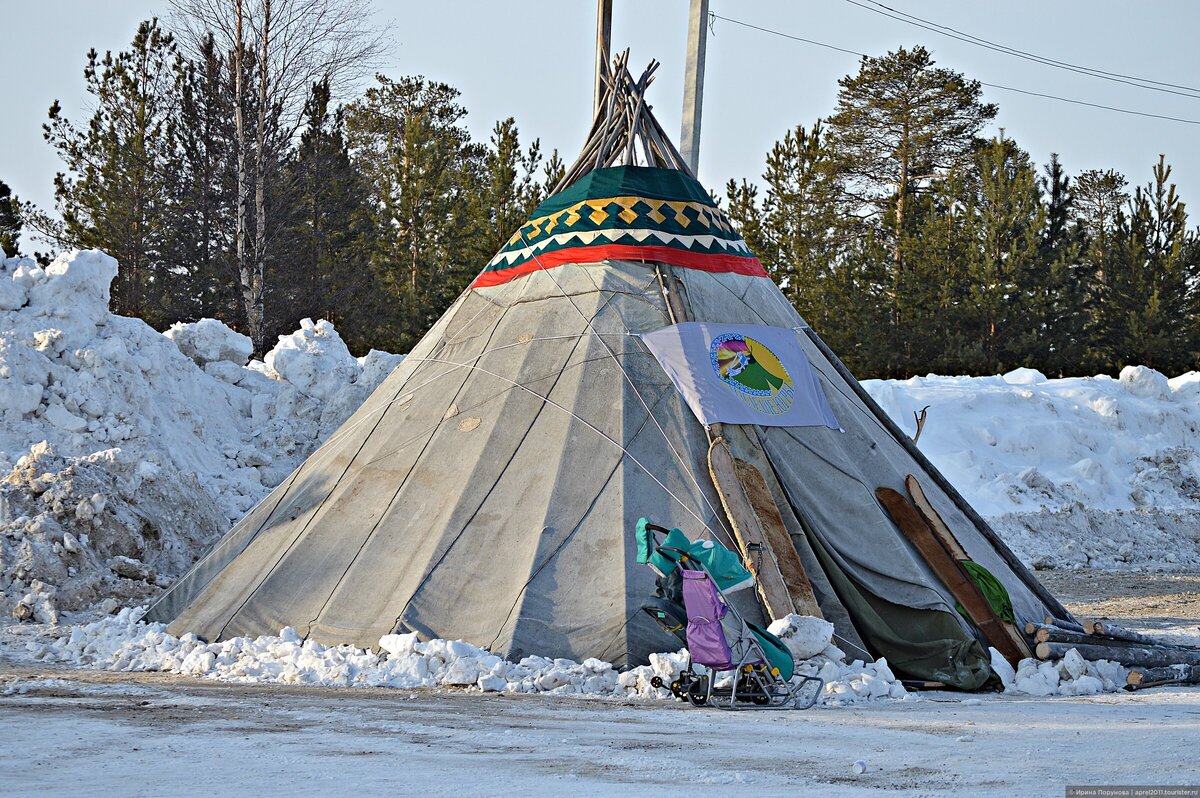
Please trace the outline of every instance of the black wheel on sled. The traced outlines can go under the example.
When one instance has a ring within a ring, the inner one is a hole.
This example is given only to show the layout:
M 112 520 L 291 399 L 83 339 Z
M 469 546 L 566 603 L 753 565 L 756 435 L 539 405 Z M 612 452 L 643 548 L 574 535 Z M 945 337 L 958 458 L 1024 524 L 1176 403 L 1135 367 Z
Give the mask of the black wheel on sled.
M 651 686 L 655 688 L 660 688 L 664 687 L 664 683 L 661 677 L 657 676 L 652 677 L 650 681 Z
M 687 691 L 681 681 L 677 679 L 671 682 L 670 689 L 673 696 L 677 699 L 682 700 L 687 697 Z

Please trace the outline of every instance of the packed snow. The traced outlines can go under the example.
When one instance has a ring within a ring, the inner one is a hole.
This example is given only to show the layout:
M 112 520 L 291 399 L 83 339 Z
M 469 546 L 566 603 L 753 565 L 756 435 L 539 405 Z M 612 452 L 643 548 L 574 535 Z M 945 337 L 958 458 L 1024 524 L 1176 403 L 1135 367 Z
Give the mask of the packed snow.
M 420 640 L 415 633 L 384 635 L 375 652 L 346 645 L 328 646 L 303 638 L 289 626 L 277 635 L 206 643 L 190 633 L 174 638 L 163 624 L 141 622 L 145 608 L 125 608 L 115 615 L 71 628 L 68 634 L 52 642 L 30 642 L 29 655 L 38 660 L 113 671 L 165 671 L 226 681 L 349 687 L 387 687 L 405 689 L 444 687 L 469 688 L 484 692 L 527 693 L 650 700 L 670 700 L 669 690 L 651 685 L 656 676 L 668 685 L 689 665 L 687 650 L 650 654 L 650 664 L 619 672 L 609 663 L 593 658 L 580 662 L 529 655 L 514 663 L 461 640 Z M 824 682 L 823 703 L 838 706 L 876 699 L 912 698 L 882 658 L 876 662 L 846 661 L 844 653 L 832 644 L 833 625 L 819 619 L 792 615 L 774 624 L 798 656 L 797 675 L 820 677 Z

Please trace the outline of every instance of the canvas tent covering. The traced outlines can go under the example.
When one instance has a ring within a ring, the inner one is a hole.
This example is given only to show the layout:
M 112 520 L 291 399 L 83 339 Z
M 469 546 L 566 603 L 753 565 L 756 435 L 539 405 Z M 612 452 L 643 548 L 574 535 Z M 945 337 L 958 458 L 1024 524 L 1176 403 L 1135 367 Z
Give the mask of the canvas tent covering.
M 824 616 L 835 624 L 838 644 L 854 657 L 886 656 L 900 674 L 975 688 L 987 677 L 987 653 L 947 592 L 876 502 L 876 487 L 902 488 L 905 474 L 915 474 L 965 550 L 1007 588 L 1018 622 L 1068 615 L 884 420 L 811 332 L 681 160 L 644 104 L 645 76 L 635 83 L 619 58 L 584 153 L 560 185 L 347 423 L 239 523 L 151 609 L 150 618 L 210 640 L 273 633 L 289 625 L 316 641 L 374 647 L 381 635 L 405 629 L 430 637 L 461 638 L 512 659 L 529 654 L 606 660 L 628 666 L 677 644 L 638 609 L 654 588 L 652 570 L 638 564 L 633 528 L 640 515 L 737 547 L 707 463 L 713 434 L 700 424 L 638 336 L 679 321 L 760 324 L 792 330 L 844 432 L 824 426 L 790 427 L 726 426 L 721 434 L 735 458 L 762 474 Z M 761 610 L 745 606 L 751 620 L 763 621 Z

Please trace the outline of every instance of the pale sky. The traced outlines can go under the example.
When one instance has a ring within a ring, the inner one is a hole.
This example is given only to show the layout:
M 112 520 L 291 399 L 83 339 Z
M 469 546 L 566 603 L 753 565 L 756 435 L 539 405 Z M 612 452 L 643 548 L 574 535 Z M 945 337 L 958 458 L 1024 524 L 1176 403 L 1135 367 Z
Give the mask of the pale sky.
M 541 137 L 544 149 L 558 148 L 567 162 L 573 160 L 590 123 L 595 25 L 595 0 L 565 2 L 376 0 L 379 21 L 389 23 L 393 47 L 384 71 L 389 75 L 420 74 L 458 86 L 473 135 L 484 140 L 497 119 L 514 116 L 524 137 Z M 0 75 L 0 175 L 19 196 L 47 207 L 52 203 L 52 178 L 60 163 L 40 134 L 51 101 L 59 97 L 69 118 L 83 122 L 86 101 L 82 73 L 87 48 L 118 50 L 127 47 L 141 18 L 168 13 L 164 0 L 0 0 Z M 1008 0 L 998 4 L 956 0 L 891 0 L 890 7 L 1004 45 L 1085 67 L 1200 88 L 1200 1 L 1152 0 L 1136 3 L 1107 0 Z M 809 124 L 833 110 L 839 77 L 856 71 L 858 58 L 717 20 L 709 38 L 701 148 L 700 180 L 719 194 L 728 178 L 759 178 L 769 147 L 796 123 Z M 1140 89 L 1020 60 L 909 26 L 840 0 L 710 0 L 715 14 L 875 56 L 900 46 L 926 45 L 940 64 L 985 82 L 1156 114 L 1200 121 L 1200 99 Z M 1147 182 L 1159 152 L 1167 155 L 1183 198 L 1200 204 L 1200 125 L 1132 116 L 985 88 L 985 98 L 1001 106 L 992 132 L 1001 127 L 1043 165 L 1056 150 L 1070 173 L 1089 168 L 1116 168 L 1135 185 Z M 615 0 L 613 49 L 632 47 L 631 63 L 640 69 L 651 57 L 664 62 L 649 96 L 666 131 L 678 137 L 688 0 Z M 1200 223 L 1200 205 L 1193 206 L 1190 220 Z

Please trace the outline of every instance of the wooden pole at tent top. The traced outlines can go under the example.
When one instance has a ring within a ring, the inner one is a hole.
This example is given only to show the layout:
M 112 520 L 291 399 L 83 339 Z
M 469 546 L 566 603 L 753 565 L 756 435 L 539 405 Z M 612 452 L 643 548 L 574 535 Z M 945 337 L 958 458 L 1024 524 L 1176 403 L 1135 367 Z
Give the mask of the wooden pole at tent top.
M 709 10 L 709 0 L 691 0 L 690 4 L 681 135 L 680 140 L 680 151 L 693 174 L 698 174 L 698 169 L 706 44 Z
M 611 38 L 612 0 L 598 0 L 596 55 L 594 87 L 593 115 L 597 115 L 601 111 L 600 107 L 603 91 L 602 70 L 608 65 L 611 55 Z

